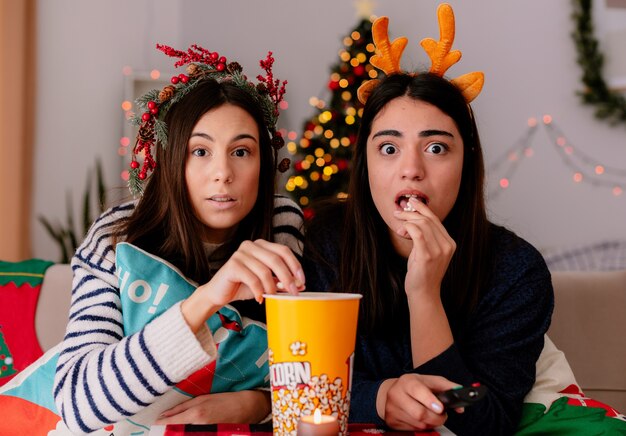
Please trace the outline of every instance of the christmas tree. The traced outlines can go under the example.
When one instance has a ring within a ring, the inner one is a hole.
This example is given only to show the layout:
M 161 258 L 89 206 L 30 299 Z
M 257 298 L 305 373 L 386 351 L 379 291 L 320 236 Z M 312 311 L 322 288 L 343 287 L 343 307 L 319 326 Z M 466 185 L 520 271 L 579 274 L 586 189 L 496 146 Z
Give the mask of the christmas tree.
M 5 341 L 1 326 L 0 327 L 0 377 L 5 377 L 17 373 L 13 366 L 13 359 L 10 351 Z
M 310 99 L 310 104 L 315 108 L 314 115 L 304 123 L 302 136 L 297 143 L 291 142 L 287 144 L 289 152 L 293 155 L 293 173 L 287 181 L 285 188 L 302 208 L 306 218 L 310 218 L 314 213 L 316 203 L 323 199 L 346 196 L 349 179 L 349 166 L 363 108 L 357 97 L 357 90 L 363 81 L 377 77 L 378 73 L 369 63 L 369 59 L 375 52 L 371 31 L 372 22 L 368 12 L 367 17 L 361 18 L 358 24 L 343 40 L 344 48 L 339 51 L 340 62 L 333 66 L 328 84 L 331 94 L 329 104 L 315 96 Z

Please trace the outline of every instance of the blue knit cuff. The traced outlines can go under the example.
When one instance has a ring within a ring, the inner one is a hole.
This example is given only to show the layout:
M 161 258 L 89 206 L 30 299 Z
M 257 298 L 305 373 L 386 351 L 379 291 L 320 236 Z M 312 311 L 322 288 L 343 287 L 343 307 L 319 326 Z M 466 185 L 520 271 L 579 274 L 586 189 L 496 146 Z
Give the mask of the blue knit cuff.
M 360 423 L 371 423 L 379 425 L 384 425 L 384 421 L 378 416 L 376 405 L 376 401 L 379 388 L 384 381 L 383 379 L 375 381 L 362 381 L 353 385 L 351 395 L 351 405 L 349 417 L 349 422 Z

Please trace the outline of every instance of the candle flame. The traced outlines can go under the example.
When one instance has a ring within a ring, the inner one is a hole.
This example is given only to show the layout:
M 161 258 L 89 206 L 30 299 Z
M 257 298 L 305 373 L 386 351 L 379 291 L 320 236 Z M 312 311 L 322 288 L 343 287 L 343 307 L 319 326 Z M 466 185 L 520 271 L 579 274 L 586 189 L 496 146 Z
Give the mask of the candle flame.
M 322 422 L 322 416 L 321 412 L 319 408 L 317 408 L 314 412 L 313 418 L 314 424 L 321 424 Z

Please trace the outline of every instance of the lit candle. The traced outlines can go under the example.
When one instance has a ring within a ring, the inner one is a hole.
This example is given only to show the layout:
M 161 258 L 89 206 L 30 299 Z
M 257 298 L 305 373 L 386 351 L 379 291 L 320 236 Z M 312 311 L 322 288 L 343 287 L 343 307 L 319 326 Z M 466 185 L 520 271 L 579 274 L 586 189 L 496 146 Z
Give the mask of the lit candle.
M 316 409 L 313 415 L 306 415 L 302 416 L 297 425 L 297 436 L 337 436 L 340 431 L 340 427 L 336 418 L 331 415 L 323 415 L 319 409 Z

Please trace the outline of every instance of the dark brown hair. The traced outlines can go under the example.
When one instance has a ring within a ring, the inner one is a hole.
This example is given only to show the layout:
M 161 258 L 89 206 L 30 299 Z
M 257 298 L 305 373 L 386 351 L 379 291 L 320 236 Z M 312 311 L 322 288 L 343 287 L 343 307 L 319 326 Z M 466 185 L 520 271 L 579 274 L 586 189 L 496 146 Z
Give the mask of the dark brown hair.
M 480 290 L 488 274 L 489 263 L 486 257 L 489 227 L 484 202 L 484 166 L 481 147 L 472 111 L 457 88 L 447 80 L 432 74 L 425 73 L 414 76 L 406 74 L 391 75 L 382 80 L 369 97 L 364 109 L 353 158 L 344 229 L 341 245 L 341 265 L 339 269 L 340 288 L 355 290 L 363 294 L 360 326 L 368 332 L 392 323 L 407 314 L 398 312 L 407 304 L 398 304 L 407 298 L 404 289 L 404 275 L 406 271 L 406 260 L 401 258 L 392 247 L 387 227 L 374 204 L 369 186 L 366 147 L 374 118 L 391 100 L 405 96 L 434 105 L 454 120 L 464 142 L 464 157 L 460 190 L 455 204 L 443 223 L 450 235 L 456 242 L 457 248 L 442 283 L 442 298 L 451 323 L 461 320 L 472 311 L 477 301 Z
M 174 264 L 189 278 L 201 283 L 208 281 L 212 275 L 209 269 L 209 263 L 200 237 L 203 233 L 204 224 L 196 218 L 189 198 L 185 175 L 188 142 L 195 124 L 207 112 L 226 104 L 237 106 L 250 114 L 258 126 L 260 139 L 260 176 L 257 199 L 250 213 L 239 223 L 235 236 L 220 254 L 227 258 L 243 240 L 260 238 L 272 241 L 271 222 L 273 213 L 275 180 L 274 158 L 269 135 L 260 106 L 249 93 L 231 83 L 209 79 L 199 84 L 182 99 L 170 108 L 164 120 L 168 129 L 168 144 L 165 150 L 159 143 L 156 155 L 157 166 L 147 182 L 144 193 L 131 216 L 117 227 L 116 236 Z

